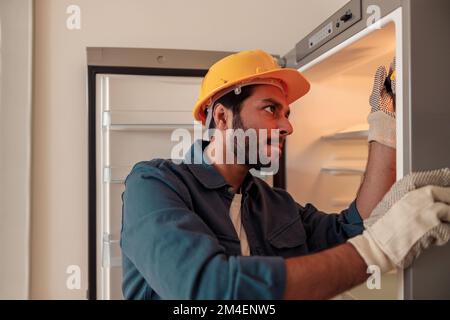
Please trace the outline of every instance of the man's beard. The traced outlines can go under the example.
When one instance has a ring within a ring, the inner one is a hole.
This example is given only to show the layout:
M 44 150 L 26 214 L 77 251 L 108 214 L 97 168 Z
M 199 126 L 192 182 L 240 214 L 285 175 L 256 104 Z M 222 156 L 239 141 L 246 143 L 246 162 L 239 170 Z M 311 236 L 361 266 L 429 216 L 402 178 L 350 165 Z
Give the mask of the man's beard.
M 257 136 L 257 146 L 256 150 L 251 151 L 256 153 L 256 161 L 251 161 L 250 156 L 250 146 L 249 137 L 245 134 L 245 144 L 243 145 L 239 143 L 239 139 L 233 139 L 233 149 L 235 157 L 235 161 L 237 162 L 237 156 L 240 152 L 244 154 L 245 165 L 250 169 L 260 170 L 263 168 L 268 168 L 272 166 L 272 162 L 262 161 L 261 159 L 260 152 L 263 152 L 259 149 L 262 147 L 260 141 L 258 140 L 262 138 L 258 133 Z M 248 129 L 243 124 L 240 115 L 236 115 L 233 118 L 232 126 L 233 124 L 233 130 L 242 129 L 245 133 Z M 271 137 L 267 136 L 266 140 L 266 144 L 267 148 L 271 147 L 272 142 Z M 272 160 L 279 161 L 281 154 L 281 150 L 280 150 L 277 158 Z M 273 154 L 275 148 L 272 148 L 271 155 Z M 267 149 L 264 152 L 267 159 Z M 278 143 L 281 144 L 282 142 L 280 137 Z M 278 150 L 275 151 L 278 152 Z

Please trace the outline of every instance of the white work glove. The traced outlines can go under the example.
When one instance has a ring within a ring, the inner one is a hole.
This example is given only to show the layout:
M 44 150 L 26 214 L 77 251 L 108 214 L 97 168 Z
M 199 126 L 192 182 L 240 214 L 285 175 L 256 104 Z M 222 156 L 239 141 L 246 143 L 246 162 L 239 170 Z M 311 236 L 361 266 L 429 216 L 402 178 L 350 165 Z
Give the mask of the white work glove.
M 374 224 L 381 217 L 397 202 L 409 192 L 428 185 L 433 185 L 446 187 L 450 186 L 450 168 L 441 168 L 441 169 L 422 171 L 410 173 L 405 176 L 394 184 L 378 204 L 373 210 L 368 218 L 364 220 L 364 225 L 366 229 Z
M 369 129 L 368 142 L 375 141 L 392 148 L 396 148 L 396 132 L 395 109 L 395 56 L 390 66 L 389 73 L 387 73 L 384 66 L 379 66 L 375 74 L 372 92 L 369 101 L 371 107 L 371 111 L 368 117 Z
M 427 186 L 415 190 L 408 193 L 391 207 L 386 213 L 364 231 L 362 235 L 357 236 L 348 240 L 356 249 L 368 266 L 375 265 L 380 267 L 381 272 L 386 272 L 395 267 L 406 268 L 419 256 L 421 252 L 432 244 L 443 245 L 450 239 L 450 187 L 432 186 Z

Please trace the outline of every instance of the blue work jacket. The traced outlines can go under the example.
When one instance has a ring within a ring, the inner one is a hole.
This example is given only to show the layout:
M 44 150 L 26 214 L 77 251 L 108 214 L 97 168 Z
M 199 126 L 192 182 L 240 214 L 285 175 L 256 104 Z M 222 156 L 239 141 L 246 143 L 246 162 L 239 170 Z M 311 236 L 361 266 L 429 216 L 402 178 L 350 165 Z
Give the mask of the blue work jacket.
M 303 206 L 297 203 L 285 190 L 272 187 L 262 180 L 249 174 L 245 178 L 241 187 L 242 198 L 241 209 L 242 223 L 247 235 L 251 256 L 240 256 L 240 243 L 229 215 L 229 210 L 234 194 L 232 189 L 217 170 L 204 159 L 201 151 L 207 146 L 208 141 L 196 140 L 182 163 L 161 159 L 140 162 L 135 165 L 126 179 L 124 192 L 122 196 L 123 205 L 122 216 L 121 244 L 123 263 L 123 294 L 126 299 L 282 299 L 285 287 L 285 269 L 284 258 L 305 255 L 335 246 L 362 232 L 364 227 L 354 201 L 347 209 L 338 214 L 325 214 L 309 203 Z

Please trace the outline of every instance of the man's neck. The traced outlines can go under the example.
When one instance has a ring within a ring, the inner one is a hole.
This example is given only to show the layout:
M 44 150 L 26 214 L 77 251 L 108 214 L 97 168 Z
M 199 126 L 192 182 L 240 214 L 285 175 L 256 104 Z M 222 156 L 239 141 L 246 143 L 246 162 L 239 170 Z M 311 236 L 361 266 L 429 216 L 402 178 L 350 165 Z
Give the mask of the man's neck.
M 217 162 L 215 158 L 213 150 L 217 147 L 213 138 L 205 150 L 205 153 L 211 161 L 216 170 L 222 175 L 227 183 L 232 186 L 235 193 L 239 191 L 243 181 L 248 173 L 249 169 L 246 165 L 242 164 L 230 164 L 222 163 L 226 161 Z M 224 155 L 226 154 L 225 149 L 222 154 Z

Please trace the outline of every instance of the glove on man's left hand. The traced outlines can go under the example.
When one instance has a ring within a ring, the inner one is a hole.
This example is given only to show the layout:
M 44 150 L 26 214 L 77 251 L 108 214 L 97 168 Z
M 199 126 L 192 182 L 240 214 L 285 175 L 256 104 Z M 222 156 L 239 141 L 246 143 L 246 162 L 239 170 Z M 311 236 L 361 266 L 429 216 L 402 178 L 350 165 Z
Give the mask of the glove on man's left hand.
M 420 253 L 431 245 L 444 245 L 450 238 L 450 187 L 426 186 L 410 192 L 392 206 L 388 212 L 370 227 L 365 230 L 362 234 L 348 240 L 355 248 L 367 264 L 379 266 L 382 272 L 388 271 L 395 266 L 406 269 Z

